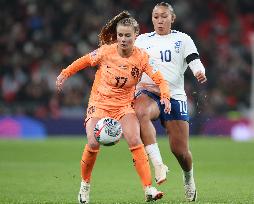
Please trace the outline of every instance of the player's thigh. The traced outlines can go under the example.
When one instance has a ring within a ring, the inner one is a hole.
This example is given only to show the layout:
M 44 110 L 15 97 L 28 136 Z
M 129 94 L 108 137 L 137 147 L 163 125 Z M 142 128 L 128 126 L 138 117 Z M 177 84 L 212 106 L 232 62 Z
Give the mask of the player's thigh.
M 168 136 L 169 134 L 169 139 L 171 150 L 174 151 L 180 152 L 187 151 L 189 147 L 189 124 L 187 121 L 181 120 L 168 120 L 170 121 L 165 121 L 165 126 Z
M 140 136 L 140 127 L 139 122 L 135 114 L 133 113 L 127 113 L 129 114 L 125 114 L 120 120 L 120 121 L 123 131 L 124 136 L 129 146 L 129 147 L 133 147 L 143 143 L 142 142 Z
M 136 113 L 139 120 L 142 119 L 148 119 L 153 120 L 158 118 L 160 114 L 160 111 L 157 102 L 153 99 L 147 95 L 146 94 L 142 94 L 136 98 L 134 104 L 134 108 Z
M 94 129 L 97 123 L 100 119 L 101 118 L 94 117 L 92 118 L 90 118 L 86 123 L 86 132 L 87 136 L 88 144 L 92 149 L 99 149 L 99 144 L 96 140 L 94 136 Z

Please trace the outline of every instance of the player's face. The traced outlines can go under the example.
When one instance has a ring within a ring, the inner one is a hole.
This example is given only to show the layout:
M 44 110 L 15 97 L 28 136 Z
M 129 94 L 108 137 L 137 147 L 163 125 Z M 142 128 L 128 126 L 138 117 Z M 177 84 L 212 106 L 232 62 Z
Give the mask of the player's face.
M 173 21 L 172 17 L 173 17 L 170 11 L 167 7 L 163 6 L 157 6 L 153 9 L 152 16 L 152 20 L 154 27 L 155 30 L 157 34 L 161 35 L 165 35 L 169 34 L 171 29 L 171 25 Z
M 118 47 L 122 50 L 126 51 L 130 51 L 131 53 L 132 48 L 133 48 L 136 36 L 134 30 L 135 29 L 131 26 L 127 26 L 119 25 L 117 28 L 117 37 Z

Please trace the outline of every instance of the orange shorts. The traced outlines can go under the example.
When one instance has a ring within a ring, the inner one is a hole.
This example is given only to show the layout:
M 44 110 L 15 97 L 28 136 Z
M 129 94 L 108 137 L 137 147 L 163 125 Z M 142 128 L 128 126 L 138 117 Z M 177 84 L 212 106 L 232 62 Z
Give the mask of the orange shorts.
M 136 113 L 131 105 L 127 106 L 111 108 L 109 109 L 99 108 L 94 105 L 89 104 L 88 108 L 87 109 L 87 113 L 85 121 L 85 123 L 91 118 L 96 117 L 100 118 L 109 117 L 113 118 L 119 121 L 124 115 L 131 113 Z

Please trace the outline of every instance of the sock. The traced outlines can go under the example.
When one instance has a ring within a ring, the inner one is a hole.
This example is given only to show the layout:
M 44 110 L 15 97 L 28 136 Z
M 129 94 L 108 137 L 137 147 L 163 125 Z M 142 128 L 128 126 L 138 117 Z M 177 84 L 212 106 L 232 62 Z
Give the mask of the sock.
M 193 179 L 193 166 L 190 171 L 186 172 L 187 171 L 183 171 L 184 179 L 185 182 L 188 183 L 189 183 L 190 180 Z
M 150 186 L 151 186 L 152 182 L 151 171 L 150 172 L 150 167 L 147 155 L 144 148 L 144 144 L 140 145 L 130 148 L 131 154 L 132 152 L 133 161 L 134 165 L 139 176 L 141 180 L 143 187 Z
M 153 165 L 154 166 L 158 165 L 162 165 L 163 163 L 159 148 L 157 143 L 153 143 L 155 144 L 152 144 L 145 146 L 145 149 Z
M 84 181 L 88 183 L 90 182 L 90 179 L 94 164 L 96 160 L 97 154 L 100 151 L 98 150 L 94 150 L 92 149 L 86 144 L 84 151 L 82 155 L 82 159 L 80 163 L 81 165 L 81 176 Z

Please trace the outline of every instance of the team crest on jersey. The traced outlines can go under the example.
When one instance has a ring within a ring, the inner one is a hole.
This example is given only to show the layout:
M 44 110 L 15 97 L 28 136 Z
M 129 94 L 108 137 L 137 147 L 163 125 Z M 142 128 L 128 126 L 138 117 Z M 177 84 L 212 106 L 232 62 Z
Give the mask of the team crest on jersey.
M 131 73 L 131 74 L 134 78 L 138 78 L 140 74 L 140 72 L 138 68 L 137 67 L 133 67 Z
M 176 53 L 179 53 L 180 52 L 180 48 L 182 44 L 182 41 L 178 41 L 176 42 L 175 43 L 175 49 Z

